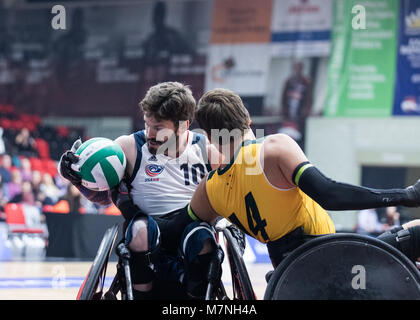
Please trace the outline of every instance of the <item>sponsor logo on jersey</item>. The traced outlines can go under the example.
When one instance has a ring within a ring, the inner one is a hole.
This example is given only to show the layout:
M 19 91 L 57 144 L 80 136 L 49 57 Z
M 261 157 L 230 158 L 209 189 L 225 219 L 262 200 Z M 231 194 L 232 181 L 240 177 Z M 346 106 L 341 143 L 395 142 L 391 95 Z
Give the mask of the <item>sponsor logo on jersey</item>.
M 150 164 L 146 166 L 145 169 L 146 174 L 151 177 L 154 177 L 160 174 L 164 170 L 164 166 L 154 164 Z

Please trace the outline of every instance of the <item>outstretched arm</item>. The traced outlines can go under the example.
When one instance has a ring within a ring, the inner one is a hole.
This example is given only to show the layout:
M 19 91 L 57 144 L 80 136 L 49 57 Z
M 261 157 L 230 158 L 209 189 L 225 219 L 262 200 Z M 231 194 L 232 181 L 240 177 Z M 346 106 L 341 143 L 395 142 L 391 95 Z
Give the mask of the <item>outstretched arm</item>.
M 276 156 L 278 168 L 281 170 L 290 183 L 297 186 L 325 209 L 330 210 L 355 210 L 393 206 L 398 206 L 400 205 L 409 207 L 420 206 L 420 180 L 413 186 L 403 189 L 375 189 L 337 182 L 327 177 L 323 174 L 304 157 L 301 149 L 292 139 L 284 135 L 279 135 L 273 137 L 271 143 L 273 146 L 271 149 Z
M 295 183 L 307 194 L 327 210 L 355 210 L 403 205 L 401 206 L 414 207 L 420 205 L 420 180 L 413 186 L 403 189 L 375 189 L 337 182 L 330 179 L 321 173 L 318 169 L 308 162 L 304 162 L 297 167 L 293 175 Z

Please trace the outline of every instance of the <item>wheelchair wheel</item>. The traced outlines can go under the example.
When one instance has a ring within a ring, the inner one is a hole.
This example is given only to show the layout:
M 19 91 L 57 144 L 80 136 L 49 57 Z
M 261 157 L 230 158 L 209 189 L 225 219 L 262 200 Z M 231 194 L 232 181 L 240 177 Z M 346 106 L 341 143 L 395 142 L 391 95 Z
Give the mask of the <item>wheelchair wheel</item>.
M 112 252 L 113 247 L 118 233 L 118 223 L 113 226 L 106 231 L 96 255 L 92 265 L 85 279 L 80 288 L 77 296 L 77 300 L 99 300 L 102 296 L 106 273 L 107 266 L 109 258 Z
M 397 249 L 382 241 L 371 237 L 354 234 L 342 234 L 324 235 L 309 241 L 291 252 L 277 267 L 270 279 L 263 299 L 270 300 L 328 300 L 332 299 L 347 300 L 361 299 L 366 300 L 391 300 L 420 299 L 420 274 L 415 265 Z
M 229 229 L 224 229 L 223 233 L 225 240 L 226 247 L 226 251 L 228 259 L 232 277 L 233 296 L 232 300 L 256 300 L 256 298 L 243 258 L 237 241 Z

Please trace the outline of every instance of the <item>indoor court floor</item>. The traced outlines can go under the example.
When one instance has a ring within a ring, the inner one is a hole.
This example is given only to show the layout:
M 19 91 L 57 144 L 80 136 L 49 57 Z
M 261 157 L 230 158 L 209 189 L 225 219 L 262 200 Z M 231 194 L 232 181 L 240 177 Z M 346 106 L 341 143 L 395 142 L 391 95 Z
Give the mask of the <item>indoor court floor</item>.
M 45 261 L 0 261 L 0 300 L 75 300 L 77 296 L 79 288 L 83 281 L 92 263 L 93 262 Z M 248 272 L 252 282 L 257 299 L 263 299 L 266 286 L 265 275 L 273 267 L 267 263 L 247 263 Z M 231 290 L 231 282 L 229 268 L 225 261 L 223 264 L 223 271 L 222 278 L 229 296 Z M 108 265 L 105 286 L 110 285 L 116 270 L 116 261 L 111 261 Z

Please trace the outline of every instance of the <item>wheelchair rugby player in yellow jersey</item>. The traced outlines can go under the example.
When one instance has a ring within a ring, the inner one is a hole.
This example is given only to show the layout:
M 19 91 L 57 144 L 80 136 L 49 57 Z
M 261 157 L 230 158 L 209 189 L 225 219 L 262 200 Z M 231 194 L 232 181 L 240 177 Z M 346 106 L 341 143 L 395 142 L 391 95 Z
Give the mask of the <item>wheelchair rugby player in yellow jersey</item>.
M 415 184 L 404 189 L 391 189 L 379 190 L 337 182 L 327 177 L 311 164 L 296 142 L 288 136 L 283 134 L 271 135 L 256 139 L 250 128 L 250 117 L 239 96 L 230 90 L 222 89 L 214 89 L 204 94 L 199 101 L 196 118 L 201 128 L 207 135 L 211 143 L 217 147 L 227 161 L 217 169 L 210 172 L 201 182 L 194 194 L 189 207 L 190 214 L 198 219 L 212 223 L 220 216 L 226 218 L 247 234 L 266 244 L 272 264 L 276 268 L 292 251 L 313 238 L 335 233 L 335 227 L 326 210 L 355 210 L 393 206 L 420 207 L 420 180 Z M 420 256 L 420 220 L 414 220 L 402 226 L 394 228 L 382 234 L 378 238 L 401 252 L 414 263 Z

